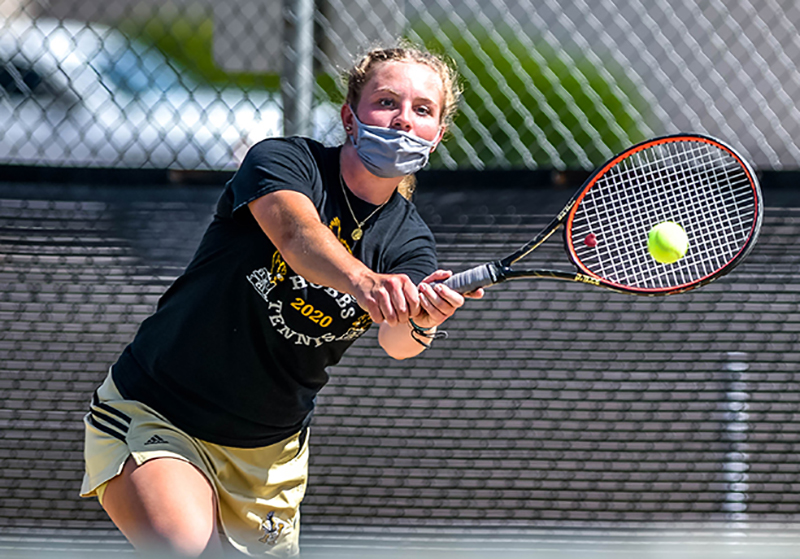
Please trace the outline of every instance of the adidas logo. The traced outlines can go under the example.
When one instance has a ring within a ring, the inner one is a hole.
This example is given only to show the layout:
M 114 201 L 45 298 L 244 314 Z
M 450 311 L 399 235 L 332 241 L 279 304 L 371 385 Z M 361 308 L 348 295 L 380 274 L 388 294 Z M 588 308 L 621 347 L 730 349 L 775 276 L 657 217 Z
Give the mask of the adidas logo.
M 158 435 L 154 435 L 144 443 L 145 446 L 159 444 L 170 444 L 165 440 Z

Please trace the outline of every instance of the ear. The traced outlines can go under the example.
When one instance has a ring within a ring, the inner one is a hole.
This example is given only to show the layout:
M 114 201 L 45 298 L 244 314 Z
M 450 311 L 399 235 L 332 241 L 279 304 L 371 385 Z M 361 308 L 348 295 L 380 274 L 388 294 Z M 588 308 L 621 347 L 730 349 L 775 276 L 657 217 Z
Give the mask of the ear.
M 345 103 L 341 108 L 340 114 L 343 126 L 348 137 L 355 134 L 356 127 L 355 120 L 352 110 L 349 104 Z

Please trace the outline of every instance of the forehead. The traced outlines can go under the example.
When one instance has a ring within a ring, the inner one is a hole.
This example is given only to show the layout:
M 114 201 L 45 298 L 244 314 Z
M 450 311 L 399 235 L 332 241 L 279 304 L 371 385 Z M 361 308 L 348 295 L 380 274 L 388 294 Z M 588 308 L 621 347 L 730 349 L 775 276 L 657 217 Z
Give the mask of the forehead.
M 417 97 L 425 97 L 438 102 L 443 96 L 444 87 L 442 79 L 436 71 L 426 64 L 414 61 L 386 61 L 375 65 L 371 71 L 370 76 L 365 85 L 365 91 L 392 90 L 396 92 L 410 93 Z

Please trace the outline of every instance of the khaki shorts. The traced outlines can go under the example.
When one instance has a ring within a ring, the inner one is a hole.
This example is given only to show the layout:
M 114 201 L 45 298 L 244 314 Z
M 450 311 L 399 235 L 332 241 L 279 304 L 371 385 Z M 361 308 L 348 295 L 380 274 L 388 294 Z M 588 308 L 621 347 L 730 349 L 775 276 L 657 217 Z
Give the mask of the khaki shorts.
M 123 399 L 109 375 L 93 396 L 90 412 L 85 416 L 85 474 L 81 490 L 81 497 L 97 496 L 101 502 L 106 483 L 119 474 L 130 455 L 138 466 L 151 459 L 170 457 L 187 461 L 204 473 L 215 490 L 218 504 L 218 523 L 221 531 L 234 548 L 249 555 L 268 555 L 291 557 L 299 554 L 299 508 L 306 490 L 308 466 L 308 436 L 295 435 L 281 442 L 261 448 L 239 448 L 216 445 L 192 437 L 173 425 L 160 414 L 140 402 Z

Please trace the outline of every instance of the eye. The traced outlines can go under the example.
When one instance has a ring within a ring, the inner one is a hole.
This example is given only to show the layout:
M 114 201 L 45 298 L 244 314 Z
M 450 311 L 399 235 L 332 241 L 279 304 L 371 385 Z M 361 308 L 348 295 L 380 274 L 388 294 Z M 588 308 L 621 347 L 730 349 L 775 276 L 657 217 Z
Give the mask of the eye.
M 394 106 L 395 104 L 394 99 L 390 98 L 386 97 L 388 98 L 380 98 L 378 102 L 379 106 L 386 108 L 390 108 Z

